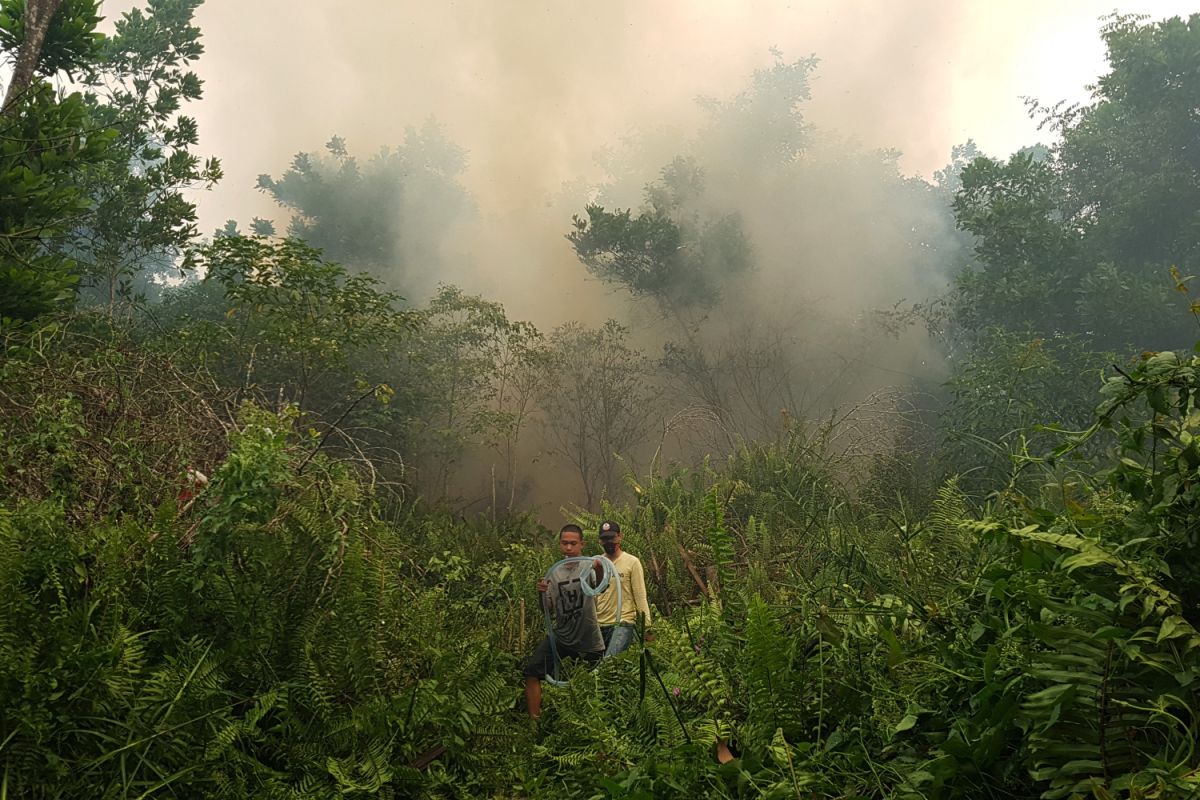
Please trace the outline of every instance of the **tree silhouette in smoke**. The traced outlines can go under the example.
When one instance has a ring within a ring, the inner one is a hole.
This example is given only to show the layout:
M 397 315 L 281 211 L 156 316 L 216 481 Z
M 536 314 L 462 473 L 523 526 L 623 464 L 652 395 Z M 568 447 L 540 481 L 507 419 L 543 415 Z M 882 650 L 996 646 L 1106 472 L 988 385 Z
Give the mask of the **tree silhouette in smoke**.
M 636 217 L 630 209 L 608 211 L 598 204 L 586 207 L 587 217 L 573 216 L 573 229 L 567 236 L 581 262 L 600 280 L 623 287 L 636 297 L 653 299 L 665 315 L 676 315 L 689 309 L 714 307 L 719 301 L 723 284 L 752 268 L 752 251 L 737 214 L 706 214 L 697 207 L 704 188 L 703 172 L 692 159 L 678 158 L 662 170 L 660 179 L 646 188 L 647 203 Z
M 473 204 L 459 179 L 466 165 L 466 152 L 448 139 L 437 124 L 431 121 L 419 129 L 409 128 L 402 146 L 383 149 L 364 163 L 349 153 L 344 140 L 336 135 L 326 144 L 324 157 L 302 152 L 295 156 L 289 169 L 278 179 L 265 174 L 258 177 L 258 187 L 291 213 L 287 232 L 320 249 L 329 260 L 372 273 L 409 295 L 415 282 L 422 285 L 435 283 L 427 273 L 436 272 L 441 262 L 439 249 L 452 224 L 473 214 Z M 258 232 L 274 233 L 272 225 Z

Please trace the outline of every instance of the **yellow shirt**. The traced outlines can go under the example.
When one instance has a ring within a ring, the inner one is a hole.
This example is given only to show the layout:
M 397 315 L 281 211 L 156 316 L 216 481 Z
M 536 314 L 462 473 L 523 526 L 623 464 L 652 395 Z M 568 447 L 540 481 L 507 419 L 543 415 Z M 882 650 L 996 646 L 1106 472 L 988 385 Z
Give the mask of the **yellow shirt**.
M 620 580 L 620 588 L 622 600 L 621 620 L 622 624 L 635 624 L 639 610 L 644 616 L 646 627 L 650 626 L 650 610 L 647 598 L 642 564 L 638 558 L 623 551 L 612 563 Z M 615 581 L 611 581 L 605 592 L 595 598 L 597 619 L 601 626 L 610 626 L 616 623 L 616 601 L 617 587 Z

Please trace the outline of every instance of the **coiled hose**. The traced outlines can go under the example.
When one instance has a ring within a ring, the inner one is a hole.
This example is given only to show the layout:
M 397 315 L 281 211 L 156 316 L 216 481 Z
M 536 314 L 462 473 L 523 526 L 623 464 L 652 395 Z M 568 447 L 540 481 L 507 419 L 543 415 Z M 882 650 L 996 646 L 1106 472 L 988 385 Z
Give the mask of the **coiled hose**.
M 551 573 L 561 565 L 573 563 L 586 563 L 590 568 L 581 576 L 580 583 L 582 592 L 589 597 L 595 597 L 605 592 L 611 581 L 615 581 L 617 620 L 619 624 L 622 606 L 621 581 L 612 561 L 602 556 L 576 556 L 562 559 L 549 567 L 542 579 L 549 581 Z M 557 651 L 553 622 L 549 606 L 543 599 L 544 621 L 554 670 L 546 674 L 545 681 L 556 686 L 566 686 L 567 682 L 560 680 L 557 676 L 561 664 Z M 590 565 L 598 559 L 601 563 L 603 574 L 599 582 L 594 587 L 588 579 L 591 573 Z

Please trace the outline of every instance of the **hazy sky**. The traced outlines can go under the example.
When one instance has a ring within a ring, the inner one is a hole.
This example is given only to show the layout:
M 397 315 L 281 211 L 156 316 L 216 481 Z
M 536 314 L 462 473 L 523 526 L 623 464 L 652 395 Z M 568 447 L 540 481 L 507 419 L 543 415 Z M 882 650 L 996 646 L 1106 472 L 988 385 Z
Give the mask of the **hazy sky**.
M 404 141 L 406 129 L 436 119 L 470 159 L 461 179 L 478 204 L 479 216 L 447 238 L 454 250 L 410 282 L 405 292 L 417 303 L 441 280 L 503 302 L 509 315 L 547 327 L 568 320 L 636 319 L 634 306 L 615 290 L 589 279 L 563 237 L 583 201 L 561 187 L 604 181 L 603 150 L 617 150 L 624 194 L 603 202 L 637 203 L 638 192 L 675 154 L 686 153 L 704 118 L 697 96 L 726 100 L 747 88 L 753 71 L 775 64 L 815 55 L 819 61 L 804 114 L 820 131 L 900 152 L 903 172 L 927 177 L 948 162 L 952 146 L 973 138 L 984 153 L 1000 157 L 1047 138 L 1027 116 L 1023 95 L 1049 103 L 1086 101 L 1088 85 L 1106 70 L 1099 18 L 1113 11 L 1113 0 L 720 0 L 444 0 L 418 3 L 405 0 L 209 0 L 197 14 L 207 51 L 198 67 L 207 96 L 188 111 L 199 120 L 202 155 L 218 155 L 227 175 L 221 186 L 200 198 L 201 230 L 209 234 L 231 217 L 245 226 L 253 215 L 284 217 L 254 186 L 257 174 L 282 175 L 296 151 L 317 151 L 336 133 L 359 158 Z M 719 327 L 727 318 L 782 325 L 798 391 L 831 386 L 825 405 L 858 400 L 908 377 L 938 373 L 941 362 L 919 331 L 892 343 L 869 340 L 859 312 L 937 293 L 956 263 L 937 260 L 910 240 L 953 238 L 948 213 L 927 221 L 872 173 L 856 181 L 849 167 L 795 183 L 740 171 L 738 159 L 706 153 L 722 182 L 721 198 L 742 215 L 756 254 L 756 275 L 740 287 L 742 300 L 705 324 L 714 341 L 750 341 L 751 334 Z M 1200 0 L 1120 1 L 1120 9 L 1157 19 L 1198 10 Z M 572 491 L 542 484 L 543 495 L 561 502 Z M 109 0 L 104 11 L 114 18 L 134 0 Z M 651 329 L 643 344 L 657 352 Z M 839 141 L 833 154 L 854 152 Z
M 298 150 L 318 150 L 334 132 L 347 138 L 351 151 L 363 155 L 402 140 L 405 128 L 435 117 L 470 155 L 465 181 L 485 214 L 505 214 L 538 205 L 564 181 L 593 175 L 596 151 L 639 129 L 694 120 L 696 95 L 726 96 L 744 87 L 750 71 L 773 63 L 772 46 L 788 60 L 814 54 L 820 58 L 809 115 L 814 123 L 855 136 L 867 145 L 899 149 L 905 171 L 927 175 L 945 163 L 951 146 L 972 136 L 985 152 L 1001 155 L 1040 137 L 1019 98 L 1079 100 L 1105 65 L 1098 18 L 1114 9 L 1112 0 L 904 0 L 806 0 L 608 0 L 604 2 L 485 0 L 316 2 L 312 0 L 209 0 L 198 13 L 207 51 L 199 66 L 207 97 L 190 111 L 199 118 L 203 151 L 221 157 L 228 175 L 222 186 L 201 201 L 203 231 L 271 208 L 253 188 L 258 173 L 279 174 Z M 1200 9 L 1181 0 L 1123 1 L 1119 9 L 1158 18 Z M 109 0 L 104 11 L 112 19 L 133 3 Z

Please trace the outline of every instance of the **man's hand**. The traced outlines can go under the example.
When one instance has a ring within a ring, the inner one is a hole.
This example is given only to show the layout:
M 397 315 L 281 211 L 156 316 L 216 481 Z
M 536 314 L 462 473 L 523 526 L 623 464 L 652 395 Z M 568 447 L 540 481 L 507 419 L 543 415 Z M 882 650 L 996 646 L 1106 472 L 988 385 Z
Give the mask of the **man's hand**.
M 655 635 L 653 631 L 649 630 L 645 630 L 643 634 L 643 640 L 648 643 L 655 641 Z
M 539 593 L 545 593 L 549 590 L 550 582 L 546 578 L 542 578 L 538 580 L 537 589 Z

